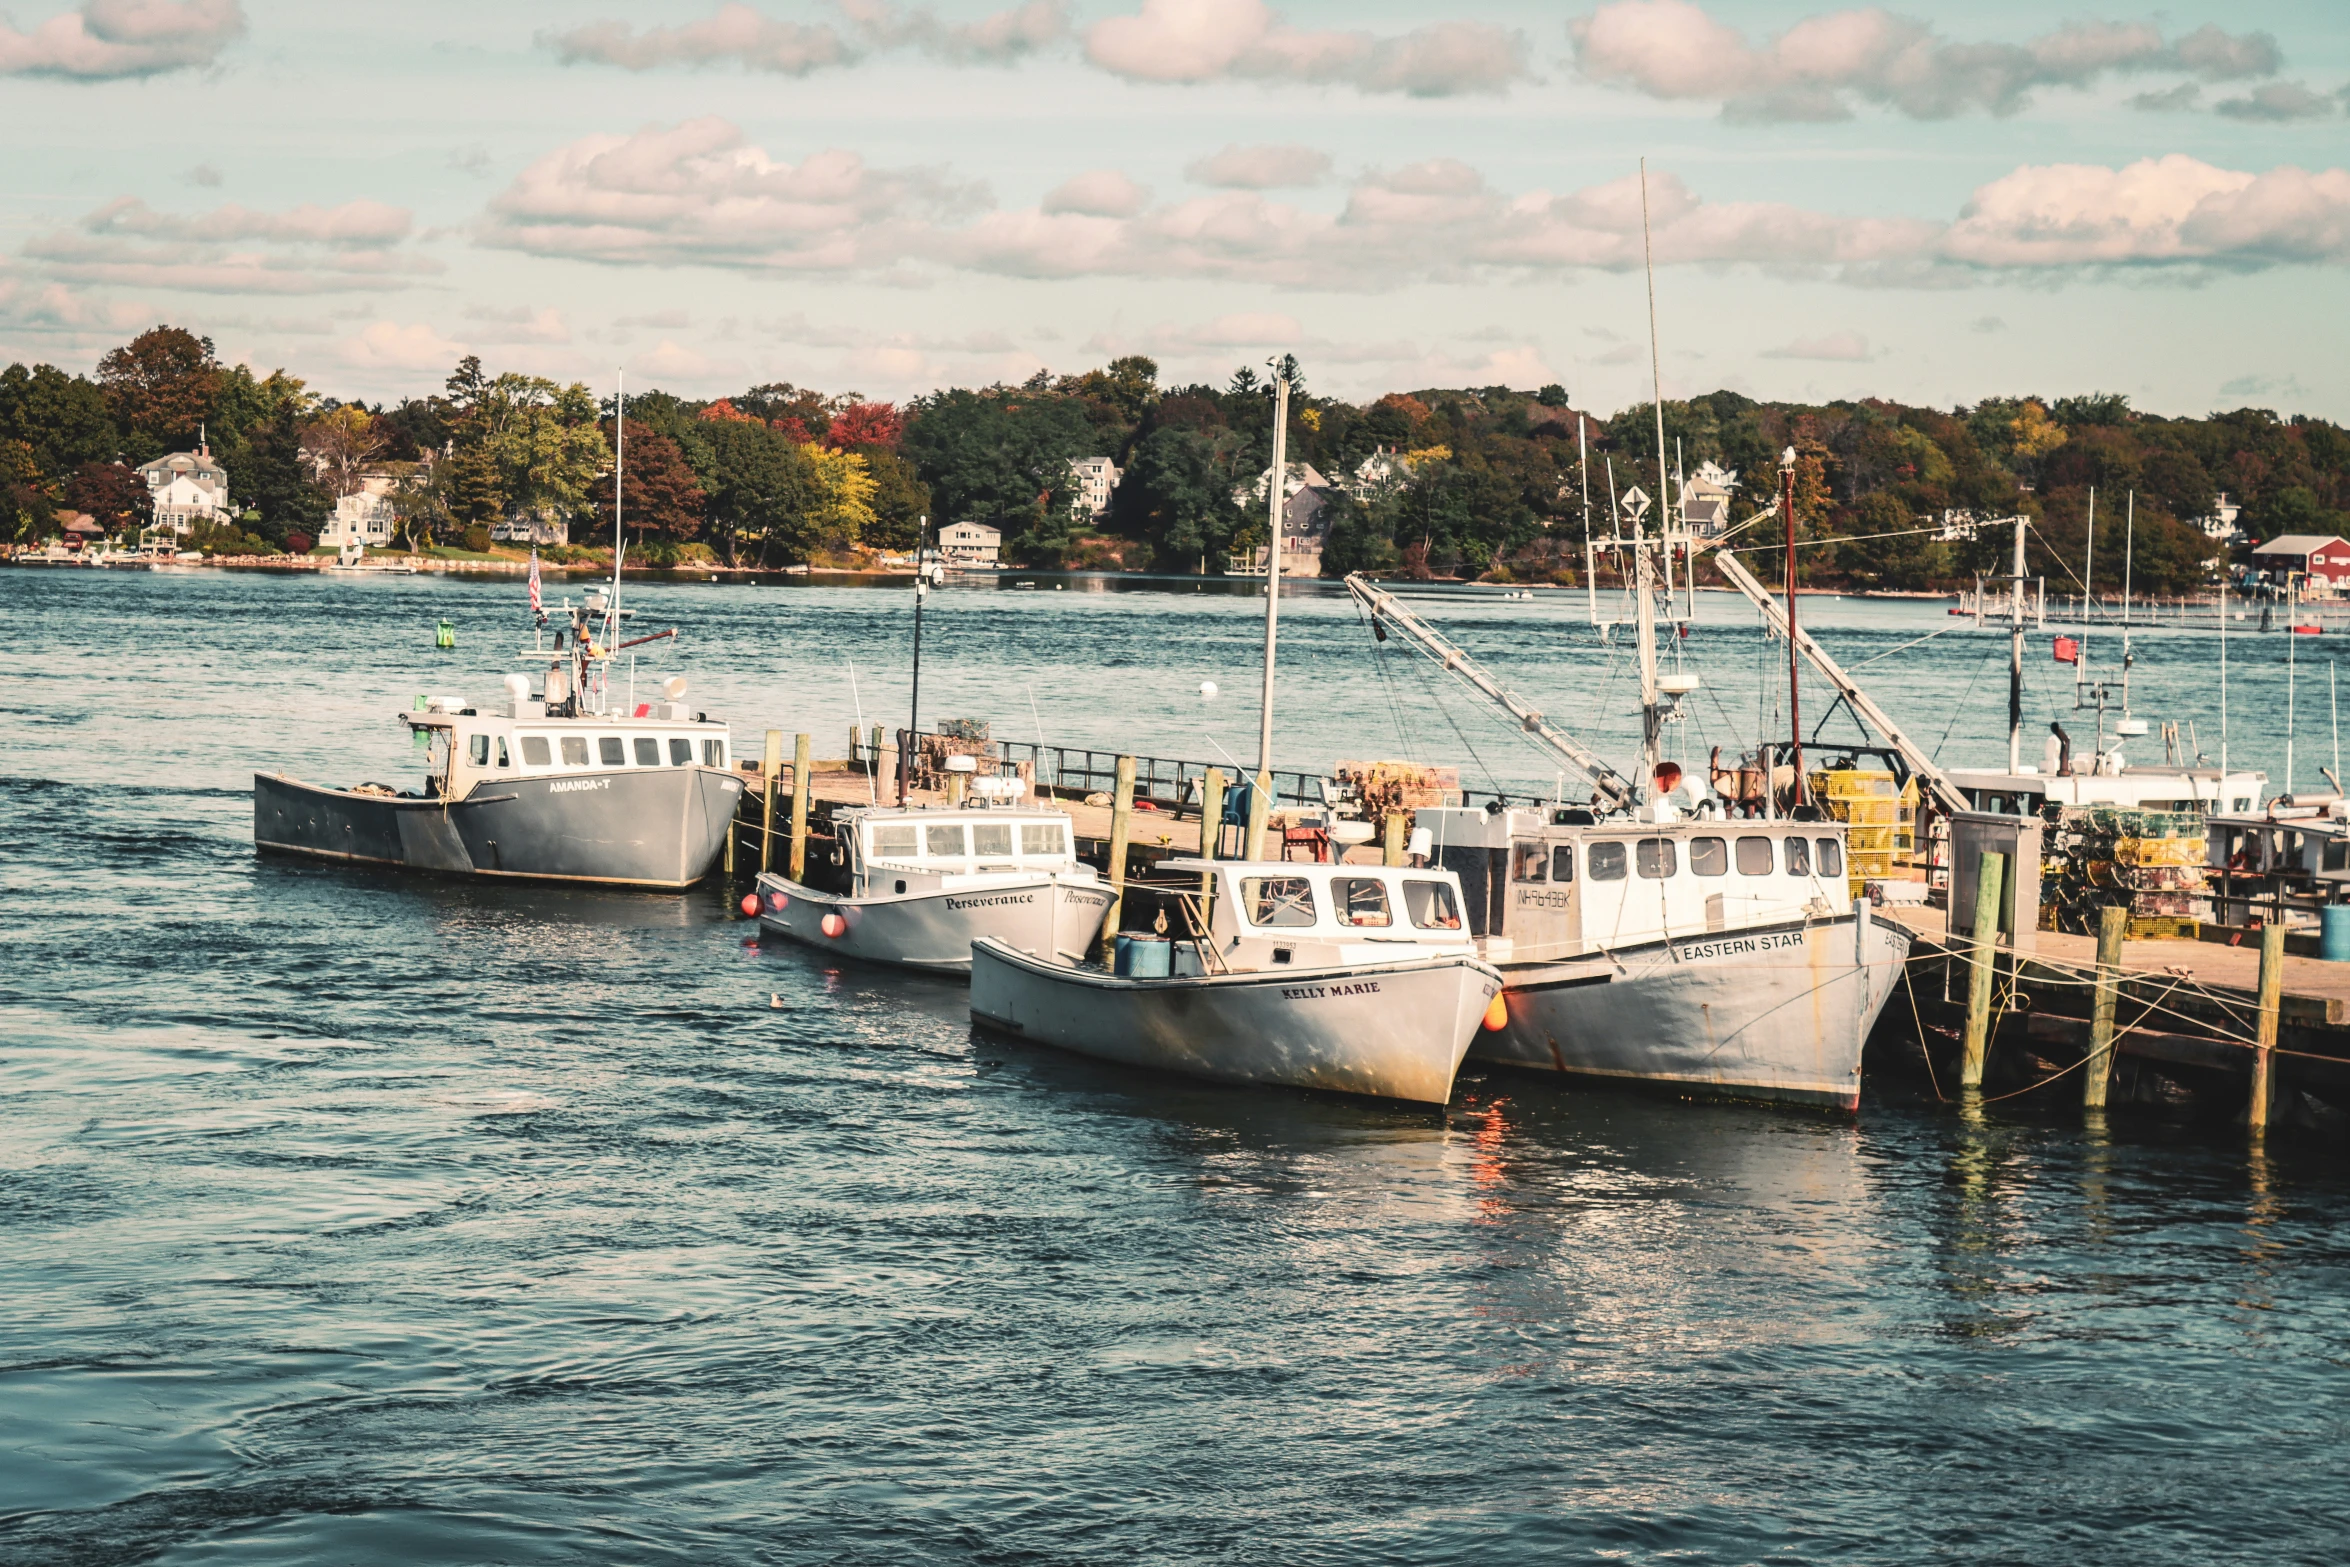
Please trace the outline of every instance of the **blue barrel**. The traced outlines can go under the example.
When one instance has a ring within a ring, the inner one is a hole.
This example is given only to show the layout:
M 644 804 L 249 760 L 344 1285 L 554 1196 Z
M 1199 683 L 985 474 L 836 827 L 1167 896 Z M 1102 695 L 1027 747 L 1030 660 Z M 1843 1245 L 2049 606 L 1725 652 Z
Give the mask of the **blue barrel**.
M 2350 962 L 2350 905 L 2326 905 L 2320 909 L 2320 932 L 2319 955 L 2325 961 Z
M 1163 936 L 1121 934 L 1115 937 L 1113 972 L 1120 977 L 1141 978 L 1164 978 L 1171 974 L 1172 943 Z

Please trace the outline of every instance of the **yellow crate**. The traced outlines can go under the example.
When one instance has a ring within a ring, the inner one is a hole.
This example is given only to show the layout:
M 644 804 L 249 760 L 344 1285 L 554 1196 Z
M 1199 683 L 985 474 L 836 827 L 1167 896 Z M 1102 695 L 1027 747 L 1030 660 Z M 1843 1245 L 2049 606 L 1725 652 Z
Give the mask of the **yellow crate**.
M 2149 838 L 2116 838 L 2113 857 L 2116 863 L 2138 867 L 2198 866 L 2207 860 L 2208 841 L 2201 837 Z

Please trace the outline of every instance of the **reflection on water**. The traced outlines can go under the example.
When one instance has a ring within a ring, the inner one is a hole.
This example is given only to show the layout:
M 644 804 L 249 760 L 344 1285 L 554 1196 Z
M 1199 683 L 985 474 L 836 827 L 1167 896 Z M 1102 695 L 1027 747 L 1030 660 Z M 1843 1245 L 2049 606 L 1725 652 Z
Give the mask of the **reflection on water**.
M 859 968 L 753 934 L 714 891 L 679 897 L 468 883 L 255 860 L 245 776 L 258 765 L 346 776 L 410 765 L 388 715 L 424 688 L 490 689 L 508 641 L 472 585 L 171 581 L 178 622 L 148 620 L 162 589 L 85 572 L 8 580 L 45 656 L 16 691 L 19 745 L 0 787 L 0 1238 L 0 1560 L 160 1561 L 1645 1560 L 2329 1561 L 2350 1531 L 2338 1422 L 2350 1319 L 2343 1180 L 2321 1152 L 2166 1132 L 1872 1092 L 1857 1122 L 1565 1088 L 1541 1075 L 1474 1069 L 1444 1112 L 1192 1083 L 973 1033 L 959 985 Z M 987 713 L 1057 663 L 1085 677 L 1037 693 L 1054 738 L 1111 738 L 1132 721 L 1233 735 L 1254 715 L 1202 713 L 1195 685 L 1245 664 L 1247 600 L 1041 591 L 942 597 L 942 709 Z M 834 656 L 878 659 L 897 634 L 893 596 L 869 590 L 674 588 L 704 697 L 756 722 Z M 1300 706 L 1299 746 L 1353 747 L 1361 693 L 1334 680 Z M 1301 680 L 1356 656 L 1353 622 L 1301 607 Z M 1546 605 L 1473 605 L 1497 640 Z M 461 618 L 460 658 L 435 663 L 429 628 Z

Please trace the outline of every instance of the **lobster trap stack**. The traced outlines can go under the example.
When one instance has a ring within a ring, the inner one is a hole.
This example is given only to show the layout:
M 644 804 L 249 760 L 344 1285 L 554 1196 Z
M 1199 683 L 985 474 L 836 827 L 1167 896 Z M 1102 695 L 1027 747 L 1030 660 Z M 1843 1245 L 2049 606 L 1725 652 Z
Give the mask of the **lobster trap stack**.
M 2128 911 L 2134 936 L 2183 934 L 2181 927 L 2209 919 L 2207 847 L 2202 816 L 2183 812 L 2049 805 L 2041 813 L 2047 825 L 2041 883 L 2043 928 L 2095 935 L 2102 908 L 2118 906 Z

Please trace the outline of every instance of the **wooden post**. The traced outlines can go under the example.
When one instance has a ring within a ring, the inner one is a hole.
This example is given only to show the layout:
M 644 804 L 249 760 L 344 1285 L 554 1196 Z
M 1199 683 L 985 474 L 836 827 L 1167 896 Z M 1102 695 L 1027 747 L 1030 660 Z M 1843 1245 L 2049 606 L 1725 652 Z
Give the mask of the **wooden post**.
M 1202 811 L 1200 845 L 1200 858 L 1212 860 L 1218 858 L 1224 802 L 1225 780 L 1221 769 L 1209 766 L 1203 776 L 1201 797 Z M 1203 889 L 1212 888 L 1212 876 L 1203 876 Z
M 723 860 L 723 871 L 730 889 L 733 885 L 736 872 L 736 841 L 741 831 L 744 796 L 737 793 L 725 834 Z
M 2262 928 L 2258 984 L 2258 1015 L 2248 1119 L 2249 1130 L 2256 1136 L 2264 1136 L 2269 1122 L 2273 1098 L 2272 1055 L 2278 1040 L 2283 958 L 2285 949 L 2285 929 L 2281 920 L 2272 919 Z
M 2002 889 L 2007 856 L 1988 852 L 1979 855 L 1972 930 L 1972 962 L 1965 1025 L 1961 1087 L 1979 1090 L 1983 1080 L 1989 1043 L 1990 1013 L 1994 987 Z
M 850 732 L 851 744 L 848 753 L 852 772 L 858 770 L 859 758 L 859 752 L 861 745 L 861 730 L 853 723 Z
M 2102 1110 L 2106 1107 L 2113 1062 L 2116 1006 L 2121 979 L 2122 948 L 2128 925 L 2129 911 L 2116 905 L 2101 909 L 2089 1057 L 2085 1067 L 2083 1103 L 2086 1110 Z
M 1100 944 L 1106 961 L 1113 952 L 1114 939 L 1121 926 L 1137 762 L 1132 755 L 1120 755 L 1116 761 L 1112 822 L 1107 869 L 1112 888 L 1112 897 L 1105 916 Z
M 1243 858 L 1250 861 L 1262 861 L 1267 818 L 1270 810 L 1271 781 L 1269 772 L 1260 771 L 1251 790 L 1247 815 L 1247 825 Z
M 765 747 L 761 765 L 762 805 L 759 871 L 763 875 L 771 869 L 771 845 L 775 799 L 781 768 L 781 730 L 770 730 L 765 732 Z
M 1402 867 L 1406 862 L 1406 838 L 1408 814 L 1400 811 L 1389 811 L 1384 818 L 1383 851 L 1382 864 L 1387 867 Z
M 790 875 L 795 882 L 805 882 L 809 811 L 812 792 L 811 736 L 802 733 L 795 736 L 793 793 L 790 823 Z

